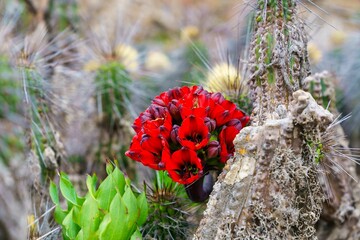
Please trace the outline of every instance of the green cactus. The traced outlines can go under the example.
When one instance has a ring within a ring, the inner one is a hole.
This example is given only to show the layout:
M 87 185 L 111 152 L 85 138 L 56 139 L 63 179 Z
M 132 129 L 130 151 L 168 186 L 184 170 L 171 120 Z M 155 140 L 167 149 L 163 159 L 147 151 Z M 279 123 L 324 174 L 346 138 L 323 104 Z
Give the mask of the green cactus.
M 190 235 L 192 229 L 195 225 L 189 219 L 189 217 L 196 217 L 200 204 L 191 203 L 186 195 L 184 186 L 175 182 L 169 177 L 165 171 L 156 171 L 156 176 L 152 186 L 147 186 L 147 197 L 149 204 L 149 215 L 146 223 L 142 229 L 142 233 L 145 239 L 184 239 Z
M 0 56 L 0 123 L 5 127 L 0 129 L 0 163 L 7 165 L 9 165 L 11 160 L 16 154 L 21 153 L 24 149 L 25 145 L 22 137 L 23 135 L 23 130 L 16 119 L 21 120 L 19 113 L 22 111 L 19 107 L 21 102 L 21 98 L 19 88 L 19 83 L 14 77 L 14 73 L 11 68 L 9 62 L 6 57 Z
M 96 74 L 96 86 L 97 102 L 98 110 L 102 115 L 104 119 L 103 123 L 107 122 L 108 123 L 107 127 L 111 129 L 115 128 L 116 122 L 124 116 L 127 112 L 127 105 L 130 101 L 131 93 L 129 87 L 132 81 L 128 73 L 123 65 L 119 62 L 115 61 L 111 61 L 100 66 Z

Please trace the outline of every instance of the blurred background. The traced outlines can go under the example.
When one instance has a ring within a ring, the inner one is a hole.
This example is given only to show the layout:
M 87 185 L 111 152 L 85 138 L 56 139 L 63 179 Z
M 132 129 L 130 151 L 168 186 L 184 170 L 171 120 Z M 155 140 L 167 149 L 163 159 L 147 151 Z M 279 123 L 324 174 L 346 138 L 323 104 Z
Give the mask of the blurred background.
M 86 189 L 85 182 L 86 175 L 96 173 L 100 179 L 105 177 L 105 162 L 117 160 L 120 167 L 136 184 L 151 180 L 155 173 L 123 156 L 134 133 L 131 127 L 134 118 L 147 107 L 154 96 L 175 86 L 200 84 L 212 91 L 220 91 L 237 102 L 247 112 L 252 111 L 246 95 L 246 69 L 248 45 L 252 28 L 252 11 L 256 2 L 233 0 L 110 0 L 106 1 L 90 0 L 0 0 L 0 217 L 0 239 L 24 239 L 37 239 L 52 231 L 56 225 L 50 215 L 52 205 L 47 192 L 49 179 L 55 179 L 59 171 L 65 171 L 80 191 Z M 299 12 L 309 36 L 308 50 L 313 73 L 327 71 L 336 89 L 336 105 L 343 116 L 351 114 L 351 118 L 342 123 L 353 148 L 360 148 L 360 0 L 298 0 Z M 60 231 L 55 231 L 49 235 L 56 239 Z

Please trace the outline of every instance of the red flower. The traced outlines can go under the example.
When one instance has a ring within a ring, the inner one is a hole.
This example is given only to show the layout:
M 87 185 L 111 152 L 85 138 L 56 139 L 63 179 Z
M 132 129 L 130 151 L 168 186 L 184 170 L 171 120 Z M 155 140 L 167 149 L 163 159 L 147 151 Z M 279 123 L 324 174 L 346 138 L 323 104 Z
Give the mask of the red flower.
M 138 118 L 135 119 L 133 124 L 132 127 L 135 131 L 137 133 L 139 133 L 141 131 L 143 122 L 142 121 L 142 117 L 144 114 L 145 113 L 141 113 Z
M 141 162 L 141 152 L 144 150 L 141 148 L 140 141 L 141 135 L 142 133 L 135 135 L 132 140 L 130 144 L 130 148 L 129 150 L 125 152 L 125 155 L 136 161 Z
M 190 115 L 194 115 L 201 118 L 205 118 L 207 115 L 209 108 L 208 109 L 209 104 L 210 94 L 206 91 L 201 88 L 195 86 L 191 88 L 191 91 L 188 95 L 187 93 L 183 98 L 179 100 L 179 104 L 181 116 L 184 119 Z
M 233 141 L 236 136 L 239 132 L 241 130 L 238 130 L 235 126 L 231 126 L 227 127 L 225 125 L 219 135 L 219 141 L 221 149 L 220 156 L 220 162 L 225 163 L 232 155 L 233 157 L 234 149 L 235 151 Z
M 191 115 L 185 119 L 184 120 L 182 124 L 178 130 L 179 140 L 180 144 L 183 146 L 193 150 L 198 150 L 205 146 L 208 142 L 209 138 L 209 133 L 208 128 L 205 124 L 203 119 L 195 116 Z
M 168 105 L 171 101 L 175 99 L 176 100 L 181 99 L 182 97 L 190 92 L 190 88 L 186 86 L 182 87 L 178 87 L 171 89 L 166 92 L 164 92 L 154 98 L 152 102 L 157 105 L 165 107 L 168 107 Z
M 192 87 L 177 87 L 162 93 L 154 98 L 151 105 L 134 121 L 133 127 L 136 133 L 131 143 L 130 149 L 126 153 L 127 156 L 146 165 L 156 170 L 161 169 L 167 170 L 174 181 L 184 184 L 190 184 L 203 176 L 203 168 L 217 170 L 234 154 L 234 146 L 233 141 L 237 133 L 248 123 L 249 119 L 235 104 L 225 99 L 221 93 L 209 93 L 201 87 L 194 86 Z M 197 184 L 202 186 L 199 181 L 193 185 Z M 194 188 L 194 191 L 198 191 L 198 188 Z M 197 154 L 202 158 L 200 159 Z
M 140 144 L 141 148 L 147 151 L 151 152 L 155 154 L 159 154 L 162 150 L 163 146 L 162 145 L 162 139 L 161 135 L 152 135 L 144 133 L 143 135 L 142 133 L 140 140 Z
M 171 178 L 175 181 L 182 184 L 188 184 L 192 183 L 201 177 L 203 173 L 203 167 L 200 160 L 197 156 L 196 152 L 187 148 L 183 148 L 174 152 L 171 157 L 171 160 L 167 163 L 166 168 L 168 171 Z
M 165 168 L 165 164 L 170 158 L 170 150 L 167 141 L 163 137 L 159 136 L 157 137 L 145 134 L 141 131 L 134 137 L 130 145 L 130 149 L 125 153 L 125 155 L 136 161 L 142 162 L 145 165 L 157 170 L 163 169 Z
M 221 104 L 211 101 L 211 105 L 209 113 L 209 117 L 215 120 L 216 122 L 216 126 L 218 127 L 223 125 L 233 118 L 233 114 L 236 109 L 236 105 L 233 103 L 227 100 L 223 100 Z
M 146 133 L 156 134 L 160 134 L 164 137 L 168 139 L 170 136 L 170 134 L 172 126 L 172 119 L 170 114 L 167 109 L 167 108 L 162 107 L 153 105 L 150 105 L 150 106 L 145 112 L 141 113 L 139 117 L 134 121 L 133 128 L 134 129 L 136 133 L 138 133 L 142 130 Z

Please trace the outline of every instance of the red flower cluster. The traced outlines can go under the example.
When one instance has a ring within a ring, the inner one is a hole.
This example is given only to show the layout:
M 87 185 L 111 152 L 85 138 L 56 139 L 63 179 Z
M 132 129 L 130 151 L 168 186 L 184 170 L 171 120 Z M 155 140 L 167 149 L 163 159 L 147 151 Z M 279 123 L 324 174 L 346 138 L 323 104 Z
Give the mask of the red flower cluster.
M 177 182 L 183 184 L 188 184 L 192 183 L 201 177 L 208 170 L 218 169 L 234 154 L 234 148 L 233 141 L 237 133 L 248 123 L 249 119 L 242 111 L 237 108 L 235 104 L 227 100 L 219 93 L 209 93 L 201 87 L 196 86 L 190 87 L 185 86 L 172 89 L 157 96 L 153 99 L 152 103 L 134 122 L 133 127 L 136 133 L 131 143 L 130 149 L 125 154 L 134 160 L 141 162 L 145 165 L 157 170 L 167 170 L 172 179 Z

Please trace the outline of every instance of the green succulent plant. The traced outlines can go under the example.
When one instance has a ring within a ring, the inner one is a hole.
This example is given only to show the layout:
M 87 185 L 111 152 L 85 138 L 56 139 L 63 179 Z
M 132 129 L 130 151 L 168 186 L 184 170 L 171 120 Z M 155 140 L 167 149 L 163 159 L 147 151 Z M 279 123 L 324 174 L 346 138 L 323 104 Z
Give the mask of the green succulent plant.
M 106 169 L 108 175 L 97 188 L 97 179 L 96 175 L 87 177 L 86 183 L 88 191 L 84 197 L 79 196 L 69 178 L 65 173 L 60 173 L 60 179 L 59 186 L 61 194 L 65 198 L 67 207 L 66 209 L 62 209 L 60 205 L 60 199 L 58 193 L 58 188 L 52 181 L 49 189 L 52 200 L 56 206 L 54 215 L 56 222 L 62 226 L 63 239 L 100 239 L 113 240 L 142 239 L 141 234 L 139 229 L 146 221 L 148 210 L 145 193 L 138 194 L 133 192 L 130 185 L 130 180 L 124 177 L 123 173 L 116 167 L 115 168 L 109 163 Z

